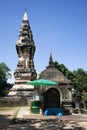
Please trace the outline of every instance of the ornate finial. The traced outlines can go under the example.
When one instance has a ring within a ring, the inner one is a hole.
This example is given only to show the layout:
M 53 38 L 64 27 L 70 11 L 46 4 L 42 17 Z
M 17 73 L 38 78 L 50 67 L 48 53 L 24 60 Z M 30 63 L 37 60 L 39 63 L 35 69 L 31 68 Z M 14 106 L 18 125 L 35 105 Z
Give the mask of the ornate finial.
M 28 17 L 26 9 L 25 8 L 25 12 L 23 18 L 24 21 L 28 21 Z

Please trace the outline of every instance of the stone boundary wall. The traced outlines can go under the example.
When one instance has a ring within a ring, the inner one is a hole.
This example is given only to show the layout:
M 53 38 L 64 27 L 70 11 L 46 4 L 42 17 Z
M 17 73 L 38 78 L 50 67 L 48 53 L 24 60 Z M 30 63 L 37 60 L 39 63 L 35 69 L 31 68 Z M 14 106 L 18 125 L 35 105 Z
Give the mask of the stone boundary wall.
M 28 105 L 27 98 L 25 97 L 4 97 L 0 98 L 0 106 L 7 107 L 11 107 L 16 106 L 14 107 L 19 106 L 27 106 Z

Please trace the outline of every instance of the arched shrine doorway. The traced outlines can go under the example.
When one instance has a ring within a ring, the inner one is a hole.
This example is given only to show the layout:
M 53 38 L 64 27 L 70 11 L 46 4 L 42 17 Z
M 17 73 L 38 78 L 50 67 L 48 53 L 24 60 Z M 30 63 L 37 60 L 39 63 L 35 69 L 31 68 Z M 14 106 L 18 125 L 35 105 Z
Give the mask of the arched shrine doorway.
M 60 94 L 58 90 L 54 88 L 50 88 L 50 90 L 49 88 L 45 94 L 44 99 L 44 103 L 45 109 L 48 108 L 60 108 Z

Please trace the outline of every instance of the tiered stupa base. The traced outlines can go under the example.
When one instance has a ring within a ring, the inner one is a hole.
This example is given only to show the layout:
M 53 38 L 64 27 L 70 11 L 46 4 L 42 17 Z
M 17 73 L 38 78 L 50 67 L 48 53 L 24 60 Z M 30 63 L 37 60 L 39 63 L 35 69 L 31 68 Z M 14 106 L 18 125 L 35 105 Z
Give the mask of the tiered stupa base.
M 8 95 L 8 97 L 10 97 L 14 99 L 18 98 L 17 99 L 18 101 L 18 99 L 22 101 L 19 102 L 19 100 L 17 106 L 18 105 L 22 105 L 20 104 L 25 105 L 29 105 L 30 101 L 33 97 L 34 93 L 34 86 L 30 85 L 29 86 L 26 82 L 25 85 L 23 82 L 22 84 L 23 80 L 20 84 L 14 84 L 14 85 L 11 89 Z M 15 104 L 17 103 L 14 103 L 14 100 L 13 103 Z

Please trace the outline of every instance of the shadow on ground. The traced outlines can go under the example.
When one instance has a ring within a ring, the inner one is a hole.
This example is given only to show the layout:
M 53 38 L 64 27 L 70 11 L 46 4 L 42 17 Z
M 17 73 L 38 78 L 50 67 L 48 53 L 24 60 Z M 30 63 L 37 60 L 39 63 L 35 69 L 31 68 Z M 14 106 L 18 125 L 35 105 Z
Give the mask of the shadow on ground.
M 74 121 L 66 121 L 68 120 L 64 121 L 59 119 L 60 118 L 52 119 L 30 119 L 22 120 L 18 119 L 20 120 L 16 119 L 18 120 L 14 119 L 16 120 L 9 119 L 9 115 L 3 116 L 4 115 L 0 115 L 0 130 L 87 130 L 84 128 L 79 126 L 78 123 L 77 123 Z
M 11 121 L 10 116 L 11 115 L 0 115 L 0 130 L 6 130 L 4 129 L 8 128 L 10 121 Z

